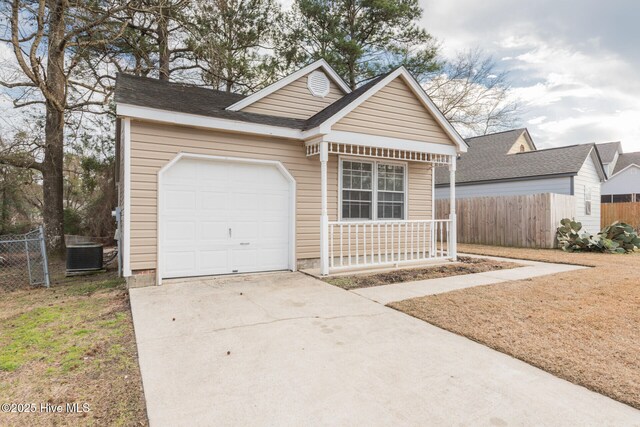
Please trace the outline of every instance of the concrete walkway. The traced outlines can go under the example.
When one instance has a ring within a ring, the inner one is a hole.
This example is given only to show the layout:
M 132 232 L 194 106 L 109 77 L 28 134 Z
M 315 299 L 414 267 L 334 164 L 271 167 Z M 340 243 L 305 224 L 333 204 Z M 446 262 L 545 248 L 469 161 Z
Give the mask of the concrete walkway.
M 131 302 L 148 415 L 152 426 L 232 426 L 237 425 L 382 426 L 392 425 L 415 426 L 540 426 L 640 426 L 640 411 L 560 379 L 513 358 L 352 293 L 299 273 L 270 274 L 199 280 L 130 290 Z
M 576 270 L 588 268 L 582 266 L 559 264 L 496 257 L 459 254 L 466 256 L 480 258 L 487 258 L 500 261 L 514 262 L 524 266 L 515 269 L 499 270 L 473 274 L 453 276 L 448 277 L 395 284 L 356 289 L 352 290 L 352 292 L 384 305 L 394 302 L 424 296 L 437 294 L 470 287 L 494 284 L 509 281 L 518 280 Z

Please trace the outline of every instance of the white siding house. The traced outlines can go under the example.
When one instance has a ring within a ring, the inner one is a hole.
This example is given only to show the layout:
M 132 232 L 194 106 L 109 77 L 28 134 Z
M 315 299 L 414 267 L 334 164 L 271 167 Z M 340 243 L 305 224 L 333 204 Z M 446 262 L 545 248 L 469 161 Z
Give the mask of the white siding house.
M 602 195 L 620 195 L 633 194 L 640 195 L 640 166 L 636 165 L 631 165 L 613 176 L 602 185 Z M 638 197 L 636 201 L 640 201 Z
M 576 212 L 576 220 L 582 223 L 585 231 L 596 234 L 600 229 L 601 184 L 607 179 L 598 151 L 593 144 L 576 145 L 542 150 L 537 149 L 526 129 L 517 129 L 510 131 L 497 133 L 468 139 L 469 150 L 459 158 L 456 184 L 456 199 L 489 196 L 506 196 L 551 193 L 575 196 Z M 445 171 L 436 170 L 436 199 L 448 199 L 448 181 Z
M 600 203 L 601 181 L 601 176 L 594 161 L 593 156 L 588 156 L 582 167 L 574 179 L 574 192 L 576 203 L 576 220 L 582 223 L 585 230 L 594 233 L 600 230 Z
M 470 185 L 456 185 L 456 198 L 465 198 L 485 196 L 518 195 L 525 195 L 545 193 L 553 193 L 571 195 L 571 177 L 559 177 L 555 178 L 550 178 L 510 181 Z M 445 199 L 449 197 L 448 189 L 440 187 L 436 189 L 436 199 Z
M 624 153 L 620 142 L 597 144 L 598 150 L 607 169 L 607 173 L 609 178 L 602 186 L 602 203 L 608 203 L 631 202 L 640 202 L 640 152 Z

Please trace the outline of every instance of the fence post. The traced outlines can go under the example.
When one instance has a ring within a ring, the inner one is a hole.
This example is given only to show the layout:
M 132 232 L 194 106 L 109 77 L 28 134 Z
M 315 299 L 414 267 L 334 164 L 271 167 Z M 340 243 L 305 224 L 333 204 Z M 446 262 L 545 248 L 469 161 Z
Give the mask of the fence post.
M 31 265 L 28 245 L 27 234 L 25 234 L 24 237 L 25 251 L 27 260 L 27 264 L 29 276 L 29 284 L 32 285 L 33 283 L 31 269 Z
M 41 254 L 43 262 L 43 271 L 44 275 L 45 285 L 48 289 L 50 286 L 50 281 L 48 265 L 48 259 L 46 249 L 45 239 L 43 226 L 41 224 L 39 227 L 39 231 Z

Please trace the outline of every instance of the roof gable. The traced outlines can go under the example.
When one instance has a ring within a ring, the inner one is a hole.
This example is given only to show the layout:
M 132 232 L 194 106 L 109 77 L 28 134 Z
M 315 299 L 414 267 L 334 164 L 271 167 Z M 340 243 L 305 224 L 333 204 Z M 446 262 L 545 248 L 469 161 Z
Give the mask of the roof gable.
M 331 132 L 333 126 L 370 99 L 376 102 L 376 94 L 391 84 L 389 90 L 382 93 L 396 91 L 396 98 L 391 100 L 395 106 L 402 109 L 405 104 L 418 102 L 429 115 L 429 119 L 434 120 L 448 138 L 447 143 L 451 143 L 456 146 L 458 152 L 466 152 L 467 144 L 431 100 L 420 85 L 403 66 L 368 83 L 327 108 L 309 119 L 306 129 L 317 128 L 321 134 Z M 396 79 L 401 79 L 404 86 L 402 89 L 392 87 L 397 84 Z M 406 120 L 406 115 L 402 114 L 401 120 Z M 419 139 L 424 140 L 424 136 Z
M 302 119 L 307 119 L 314 115 L 344 96 L 345 92 L 332 79 L 328 79 L 328 92 L 323 96 L 315 96 L 311 91 L 309 87 L 309 78 L 310 74 L 319 72 L 315 70 L 310 72 L 241 109 L 242 112 L 246 112 Z
M 616 154 L 620 154 L 622 150 L 620 141 L 615 141 L 617 142 L 601 143 L 596 145 L 603 163 L 608 164 L 615 160 Z
M 455 144 L 435 118 L 433 114 L 418 100 L 402 77 L 399 75 L 331 126 L 332 130 L 356 132 L 358 133 L 420 141 L 425 141 L 450 145 Z
M 640 152 L 634 152 L 632 153 L 624 153 L 620 154 L 614 170 L 612 176 L 616 174 L 625 169 L 631 165 L 635 165 L 640 166 Z
M 513 154 L 523 152 L 536 151 L 537 149 L 530 136 L 527 129 L 523 129 L 522 133 L 507 152 L 509 154 Z
M 323 58 L 285 77 L 245 98 L 227 107 L 227 110 L 234 111 L 239 111 L 279 91 L 289 85 L 300 80 L 314 71 L 319 70 L 323 71 L 336 88 L 345 94 L 352 92 L 348 86 L 329 65 Z

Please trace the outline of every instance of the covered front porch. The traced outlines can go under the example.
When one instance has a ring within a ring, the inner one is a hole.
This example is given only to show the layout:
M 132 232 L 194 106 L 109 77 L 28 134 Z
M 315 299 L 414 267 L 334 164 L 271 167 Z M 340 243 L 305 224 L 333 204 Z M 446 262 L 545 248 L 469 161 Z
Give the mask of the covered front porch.
M 435 193 L 433 189 L 433 167 L 447 167 L 450 173 L 450 200 L 455 201 L 455 182 L 456 152 L 455 147 L 442 144 L 399 141 L 361 136 L 357 142 L 336 141 L 329 135 L 319 139 L 305 142 L 307 157 L 318 157 L 321 165 L 320 259 L 320 274 L 324 276 L 349 270 L 396 267 L 415 264 L 421 265 L 456 259 L 456 220 L 455 203 L 451 204 L 449 218 L 435 218 Z M 331 216 L 328 207 L 328 164 L 331 160 L 338 162 L 338 208 Z M 428 173 L 409 176 L 409 170 L 418 166 L 428 169 Z M 423 194 L 408 194 L 412 189 L 420 186 L 429 190 Z M 420 204 L 423 209 L 415 209 L 411 204 Z

